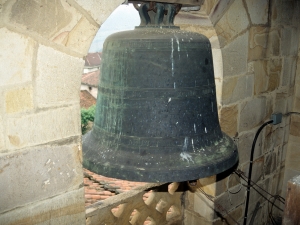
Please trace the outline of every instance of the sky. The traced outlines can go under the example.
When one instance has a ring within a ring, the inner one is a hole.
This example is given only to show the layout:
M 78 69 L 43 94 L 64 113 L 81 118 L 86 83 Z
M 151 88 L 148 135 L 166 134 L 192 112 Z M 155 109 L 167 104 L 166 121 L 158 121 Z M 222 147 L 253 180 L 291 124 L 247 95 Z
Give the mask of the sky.
M 98 31 L 90 47 L 89 51 L 90 53 L 97 52 L 102 52 L 103 43 L 107 36 L 108 36 L 113 33 L 126 30 L 133 30 L 136 25 L 137 27 L 140 23 L 140 18 L 137 10 L 134 8 L 132 4 L 127 4 L 129 5 L 120 5 L 107 19 L 102 25 Z

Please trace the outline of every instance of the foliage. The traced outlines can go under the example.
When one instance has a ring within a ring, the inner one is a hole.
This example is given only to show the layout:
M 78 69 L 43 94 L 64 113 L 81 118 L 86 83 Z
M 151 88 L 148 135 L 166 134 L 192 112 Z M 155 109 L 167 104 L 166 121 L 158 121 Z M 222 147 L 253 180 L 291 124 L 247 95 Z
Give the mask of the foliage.
M 82 134 L 85 134 L 88 130 L 88 128 L 89 122 L 93 122 L 94 121 L 94 117 L 95 113 L 96 105 L 94 105 L 88 108 L 89 109 L 81 108 L 81 126 Z

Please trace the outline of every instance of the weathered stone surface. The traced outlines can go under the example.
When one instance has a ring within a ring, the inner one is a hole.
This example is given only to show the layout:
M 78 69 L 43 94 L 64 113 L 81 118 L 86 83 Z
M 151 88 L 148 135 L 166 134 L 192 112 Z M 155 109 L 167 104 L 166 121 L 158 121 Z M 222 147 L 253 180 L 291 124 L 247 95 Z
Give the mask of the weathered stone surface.
M 247 13 L 245 9 L 242 1 L 233 1 L 233 2 L 230 7 L 227 11 L 218 22 L 215 27 L 217 34 L 218 34 L 221 45 L 222 46 L 224 46 L 231 41 L 234 37 L 238 35 L 243 31 L 249 26 L 249 21 L 247 15 Z M 247 44 L 249 42 L 247 42 L 243 44 Z
M 200 216 L 204 218 L 208 221 L 212 221 L 214 218 L 214 203 L 211 201 L 200 192 L 196 192 L 198 193 L 191 193 L 192 196 L 193 194 L 193 211 L 200 215 Z M 206 207 L 203 207 L 204 206 Z
M 286 28 L 282 28 L 281 48 L 281 52 L 283 56 L 297 56 L 298 51 L 299 37 L 299 32 L 296 28 L 288 27 L 284 27 Z
M 23 224 L 37 224 L 41 225 L 52 224 L 64 224 L 81 225 L 85 224 L 85 218 L 84 195 L 84 191 L 82 187 L 80 189 L 68 192 L 62 195 L 60 195 L 31 204 L 21 207 L 0 215 L 0 221 L 4 224 L 8 225 Z
M 294 107 L 293 107 L 295 111 L 300 112 L 300 85 L 296 84 L 298 85 L 295 85 L 295 96 L 294 103 Z
M 236 105 L 231 105 L 233 106 L 225 107 L 221 108 L 220 113 L 220 125 L 223 132 L 232 137 L 236 136 L 237 134 L 237 130 L 238 112 L 238 106 Z
M 297 61 L 296 57 L 285 57 L 283 61 L 282 76 L 282 85 L 285 86 L 294 86 L 295 82 L 295 78 L 297 65 Z
M 107 18 L 120 4 L 124 2 L 123 0 L 118 0 L 114 1 L 108 0 L 103 0 L 99 2 L 98 0 L 92 0 L 88 1 L 84 0 L 73 0 L 75 1 L 92 16 L 95 21 L 101 25 Z
M 18 207 L 44 199 L 50 198 L 66 192 L 67 191 L 78 189 L 83 182 L 80 143 L 72 143 L 74 144 L 55 146 L 42 146 L 12 153 L 0 156 L 0 166 L 1 170 L 0 177 L 0 188 L 4 194 L 0 196 L 0 202 L 5 202 L 5 204 L 0 204 L 0 212 L 5 212 Z M 84 201 L 80 202 L 84 205 Z
M 23 148 L 27 146 L 32 146 L 49 142 L 59 140 L 70 137 L 80 135 L 80 113 L 79 106 L 74 106 L 70 107 L 66 107 L 47 111 L 34 114 L 30 114 L 22 117 L 13 117 L 8 119 L 7 124 L 7 135 L 6 137 L 7 141 L 8 149 L 16 149 Z
M 258 95 L 267 91 L 268 83 L 268 74 L 267 67 L 268 61 L 264 60 L 258 60 L 253 63 L 254 73 L 254 95 Z
M 0 50 L 1 48 L 0 57 L 0 69 L 1 67 L 0 76 L 0 86 L 11 85 L 18 84 L 26 82 L 31 81 L 32 73 L 32 62 L 34 51 L 35 42 L 32 39 L 16 33 L 12 32 L 5 28 L 0 28 Z
M 245 75 L 245 76 L 229 78 L 228 79 L 224 79 L 223 83 L 222 92 L 222 102 L 225 104 L 230 104 L 249 97 L 252 97 L 253 93 L 254 80 L 254 76 L 252 75 Z
M 184 210 L 184 223 L 182 224 L 196 225 L 200 225 L 198 224 L 205 225 L 215 225 L 215 222 L 211 221 L 208 221 L 204 218 L 200 216 L 194 212 L 188 210 Z
M 98 31 L 98 27 L 90 23 L 86 18 L 82 17 L 80 20 L 73 29 L 69 32 L 67 40 L 65 44 L 68 48 L 69 47 L 75 51 L 79 52 L 83 55 L 86 55 L 94 38 L 97 31 Z
M 249 130 L 261 124 L 264 120 L 266 116 L 266 98 L 262 97 L 258 98 L 255 98 L 249 101 L 242 103 L 241 108 L 240 114 L 239 131 L 240 132 L 247 130 Z
M 284 176 L 283 184 L 282 188 L 282 192 L 281 196 L 285 197 L 287 192 L 287 184 L 289 180 L 296 176 L 299 176 L 300 172 L 300 170 L 290 169 L 292 168 L 286 167 L 285 173 Z
M 237 75 L 245 74 L 247 72 L 247 68 L 248 46 L 248 32 L 247 32 L 241 36 L 237 37 L 236 39 L 223 49 L 222 53 L 223 57 L 223 67 L 224 75 L 222 76 L 227 77 Z
M 265 58 L 267 50 L 269 28 L 263 27 L 251 27 L 249 33 L 249 46 L 248 57 L 248 61 L 252 61 Z
M 278 56 L 280 55 L 281 36 L 281 33 L 279 29 L 276 29 L 274 28 L 270 30 L 268 34 L 267 49 L 267 57 Z
M 4 134 L 3 120 L 1 116 L 0 117 L 0 152 L 5 149 L 5 140 L 4 136 L 5 132 Z
M 28 86 L 26 87 L 20 88 L 8 91 L 7 91 L 5 96 L 6 98 L 6 113 L 11 113 L 22 112 L 30 110 L 32 110 L 34 106 L 33 101 L 33 90 L 32 86 Z
M 59 30 L 61 29 L 69 23 L 70 23 L 72 17 L 70 13 L 64 10 L 64 8 L 60 1 L 42 1 L 44 2 L 36 1 L 16 1 L 12 7 L 10 17 L 10 23 L 15 24 L 22 27 L 27 30 L 38 33 L 40 35 L 46 38 L 50 37 Z
M 215 199 L 215 202 L 222 206 L 222 207 L 228 211 L 230 211 L 234 209 L 238 206 L 242 204 L 244 202 L 245 198 L 244 199 L 245 193 L 245 187 L 242 186 L 240 191 L 235 194 L 231 194 L 228 192 L 226 192 L 219 196 Z M 232 192 L 234 191 L 233 189 Z
M 265 158 L 264 166 L 263 171 L 264 169 L 264 175 L 267 176 L 271 174 L 275 171 L 277 164 L 277 156 L 275 152 L 270 152 L 272 153 L 266 154 L 264 158 Z
M 239 160 L 239 163 L 242 164 L 249 161 L 250 159 L 251 150 L 252 146 L 256 131 L 251 131 L 253 132 L 247 132 L 240 135 L 238 141 Z M 261 156 L 262 156 L 262 135 L 260 135 L 257 140 L 256 143 L 254 153 L 254 159 L 256 159 Z
M 292 115 L 291 119 L 290 130 L 290 134 L 294 136 L 300 137 L 300 119 L 299 115 Z M 300 141 L 299 142 L 300 144 Z
M 83 59 L 78 58 L 70 56 L 46 46 L 41 45 L 38 50 L 37 61 L 36 93 L 36 99 L 38 106 L 42 108 L 47 107 L 55 106 L 59 105 L 79 103 L 79 95 L 81 78 L 81 74 L 83 70 L 83 66 L 84 62 Z
M 224 15 L 234 1 L 235 0 L 224 0 L 222 1 L 218 1 L 215 5 L 209 16 L 212 23 L 215 25 Z M 210 1 L 204 1 L 207 2 L 212 2 Z
M 267 0 L 247 0 L 246 3 L 248 11 L 252 24 L 267 24 L 268 22 L 269 5 L 269 1 Z

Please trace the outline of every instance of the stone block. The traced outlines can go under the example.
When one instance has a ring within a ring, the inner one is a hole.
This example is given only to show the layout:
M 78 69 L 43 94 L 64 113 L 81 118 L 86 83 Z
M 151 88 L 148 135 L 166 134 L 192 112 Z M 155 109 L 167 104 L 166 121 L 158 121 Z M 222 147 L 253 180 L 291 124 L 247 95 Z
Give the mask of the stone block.
M 280 79 L 282 72 L 282 60 L 280 59 L 272 59 L 268 61 L 268 92 L 274 91 L 275 89 L 279 87 L 280 83 Z
M 281 196 L 285 198 L 286 198 L 287 188 L 287 184 L 289 180 L 296 176 L 299 176 L 300 172 L 300 170 L 291 169 L 287 167 L 286 167 L 283 181 L 282 190 Z
M 239 159 L 239 163 L 242 164 L 246 162 L 249 162 L 250 158 L 251 150 L 255 135 L 256 131 L 251 131 L 253 132 L 245 132 L 240 135 L 238 139 L 238 143 Z M 261 156 L 262 156 L 262 135 L 259 135 L 256 142 L 254 153 L 254 159 L 256 159 Z
M 298 52 L 299 38 L 298 39 L 299 32 L 297 28 L 289 27 L 285 26 L 281 31 L 282 32 L 281 37 L 281 54 L 284 56 L 297 56 Z
M 292 115 L 291 118 L 290 131 L 290 135 L 297 136 L 295 137 L 300 137 L 300 119 L 299 115 Z M 299 142 L 300 144 L 300 141 Z
M 277 164 L 277 156 L 276 152 L 272 152 L 270 153 L 265 155 L 264 158 L 265 159 L 264 166 L 263 171 L 264 169 L 264 175 L 266 176 L 270 175 L 275 171 Z
M 23 28 L 28 31 L 36 33 L 48 39 L 59 30 L 60 30 L 66 26 L 71 22 L 72 18 L 71 13 L 65 10 L 63 5 L 61 1 L 47 1 L 43 2 L 31 1 L 16 1 L 12 6 L 9 18 L 10 23 Z
M 295 86 L 295 93 L 294 97 L 293 110 L 299 112 L 300 112 L 300 84 L 298 85 L 297 83 Z
M 54 146 L 41 146 L 11 153 L 6 155 L 2 154 L 0 158 L 0 166 L 1 170 L 0 177 L 0 189 L 4 194 L 0 195 L 0 202 L 4 203 L 6 204 L 0 204 L 0 213 L 6 212 L 16 208 L 62 194 L 72 190 L 77 190 L 83 183 L 83 177 L 81 157 L 80 143 L 73 143 L 73 144 Z M 84 200 L 80 202 L 84 205 Z
M 18 117 L 8 118 L 7 125 L 7 134 L 6 138 L 7 144 L 7 148 L 11 150 L 23 148 L 28 146 L 32 146 L 42 144 L 75 136 L 79 136 L 81 132 L 80 123 L 80 113 L 79 106 L 72 106 L 56 109 L 50 110 L 34 114 L 29 114 L 22 117 Z
M 75 0 L 82 8 L 88 12 L 97 23 L 101 25 L 116 8 L 124 2 L 123 0 L 118 0 L 114 1 L 108 0 L 104 0 L 100 2 L 96 0 L 92 0 L 88 1 L 84 0 Z
M 209 15 L 209 18 L 213 25 L 215 25 L 224 15 L 234 1 L 235 0 L 225 0 L 223 1 L 217 1 L 213 8 L 212 9 Z M 205 1 L 204 4 L 212 4 L 210 3 L 215 1 Z
M 294 86 L 295 82 L 295 78 L 297 65 L 297 58 L 295 57 L 286 57 L 283 59 L 282 78 L 282 86 L 290 86 L 288 87 Z
M 251 61 L 252 61 L 265 58 L 267 50 L 268 40 L 268 36 L 269 28 L 263 27 L 251 27 L 249 33 L 249 43 L 248 60 Z
M 239 125 L 239 132 L 250 130 L 256 127 L 262 123 L 265 120 L 267 112 L 266 105 L 267 105 L 267 101 L 265 97 L 261 97 L 259 98 L 255 98 L 245 102 L 241 104 L 240 118 Z
M 267 0 L 247 0 L 246 3 L 248 11 L 251 21 L 251 23 L 256 25 L 259 24 L 265 25 L 268 23 L 269 9 L 269 1 Z
M 212 221 L 208 221 L 204 218 L 191 211 L 187 210 L 184 210 L 184 220 L 183 224 L 196 225 L 200 225 L 198 224 L 205 225 L 214 225 L 216 224 Z
M 64 45 L 75 51 L 79 52 L 83 55 L 86 55 L 94 38 L 94 37 L 98 30 L 98 27 L 92 24 L 84 17 L 82 17 L 78 22 L 74 28 L 69 32 L 67 41 Z
M 38 107 L 42 108 L 46 107 L 50 107 L 69 104 L 79 103 L 79 97 L 81 78 L 84 63 L 83 59 L 70 56 L 46 46 L 41 45 L 38 50 L 37 61 L 37 72 L 36 81 L 36 99 Z
M 72 191 L 50 198 L 31 204 L 26 205 L 23 207 L 17 208 L 6 213 L 0 214 L 0 220 L 3 224 L 7 225 L 20 224 L 37 224 L 41 225 L 54 224 L 60 225 L 65 224 L 80 225 L 85 224 L 84 191 L 82 187 L 80 189 Z
M 274 108 L 274 112 L 280 112 L 284 114 L 287 113 L 287 101 L 288 95 L 285 93 L 276 93 Z
M 279 56 L 280 54 L 281 37 L 281 33 L 280 30 L 273 28 L 275 29 L 271 29 L 268 34 L 267 51 L 267 57 Z
M 243 203 L 245 199 L 245 188 L 243 185 L 240 190 L 235 194 L 231 194 L 230 192 L 226 192 L 215 198 L 215 203 L 220 205 L 225 209 L 228 211 L 230 211 L 236 208 L 242 204 L 244 204 Z M 217 216 L 218 215 L 215 215 L 215 219 Z
M 31 110 L 34 108 L 33 97 L 33 89 L 31 85 L 25 87 L 11 90 L 7 91 L 5 95 L 6 111 L 7 114 L 12 113 L 23 112 Z
M 231 105 L 233 106 L 226 107 L 222 107 L 220 111 L 220 125 L 223 132 L 232 137 L 236 136 L 237 134 L 237 130 L 238 112 L 238 105 Z
M 194 195 L 194 205 L 193 211 L 197 213 L 199 215 L 204 218 L 208 221 L 213 221 L 215 216 L 214 207 L 214 203 L 211 201 L 204 195 L 200 192 L 196 192 Z
M 221 18 L 216 25 L 215 28 L 220 40 L 221 46 L 225 46 L 227 44 L 235 37 L 245 30 L 246 30 L 249 25 L 249 21 L 247 15 L 247 13 L 242 1 L 233 1 L 233 2 L 230 6 L 230 7 L 226 12 Z
M 300 143 L 299 136 L 297 139 L 295 136 L 291 136 L 288 144 L 288 148 L 286 158 L 285 164 L 287 168 L 293 169 L 299 171 L 300 171 L 300 165 L 299 161 L 300 155 L 300 151 L 299 147 Z
M 230 78 L 224 79 L 223 83 L 222 92 L 222 103 L 225 104 L 230 104 L 235 103 L 241 100 L 245 99 L 249 97 L 252 97 L 253 93 L 254 79 L 254 75 L 252 74 L 250 75 L 245 75 L 243 76 Z
M 254 74 L 254 95 L 258 95 L 267 91 L 268 87 L 268 74 L 267 67 L 268 61 L 264 60 L 258 60 L 253 62 Z
M 3 125 L 3 120 L 1 116 L 0 117 L 0 154 L 2 150 L 3 151 L 4 151 L 6 146 L 5 145 L 5 140 L 4 135 L 5 133 Z M 1 172 L 1 168 L 0 170 Z
M 222 54 L 223 56 L 223 69 L 224 73 L 223 74 L 224 78 L 236 75 L 246 74 L 247 70 L 248 48 L 248 32 L 246 32 L 246 33 L 240 36 L 233 40 L 230 44 L 223 48 Z
M 5 28 L 0 28 L 0 47 L 1 51 L 0 56 L 0 69 L 1 67 L 0 76 L 0 87 L 2 86 L 19 84 L 31 81 L 32 73 L 32 62 L 34 53 L 35 43 L 32 39 L 16 33 L 12 32 Z

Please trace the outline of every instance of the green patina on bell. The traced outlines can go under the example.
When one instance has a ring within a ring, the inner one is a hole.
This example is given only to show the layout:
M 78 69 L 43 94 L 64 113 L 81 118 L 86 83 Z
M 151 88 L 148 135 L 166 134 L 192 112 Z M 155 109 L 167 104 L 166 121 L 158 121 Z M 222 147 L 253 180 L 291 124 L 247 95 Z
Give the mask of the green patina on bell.
M 211 46 L 209 40 L 201 34 L 183 31 L 173 25 L 173 18 L 164 19 L 160 15 L 148 16 L 149 9 L 156 7 L 156 13 L 165 11 L 167 7 L 175 16 L 178 5 L 156 3 L 157 5 L 146 3 L 139 7 L 142 22 L 141 26 L 132 31 L 120 32 L 109 36 L 105 41 L 102 55 L 101 78 L 99 84 L 95 119 L 93 130 L 83 137 L 83 166 L 96 173 L 106 176 L 128 180 L 154 182 L 168 182 L 192 180 L 220 173 L 234 166 L 238 160 L 237 148 L 232 140 L 221 131 L 218 118 Z

